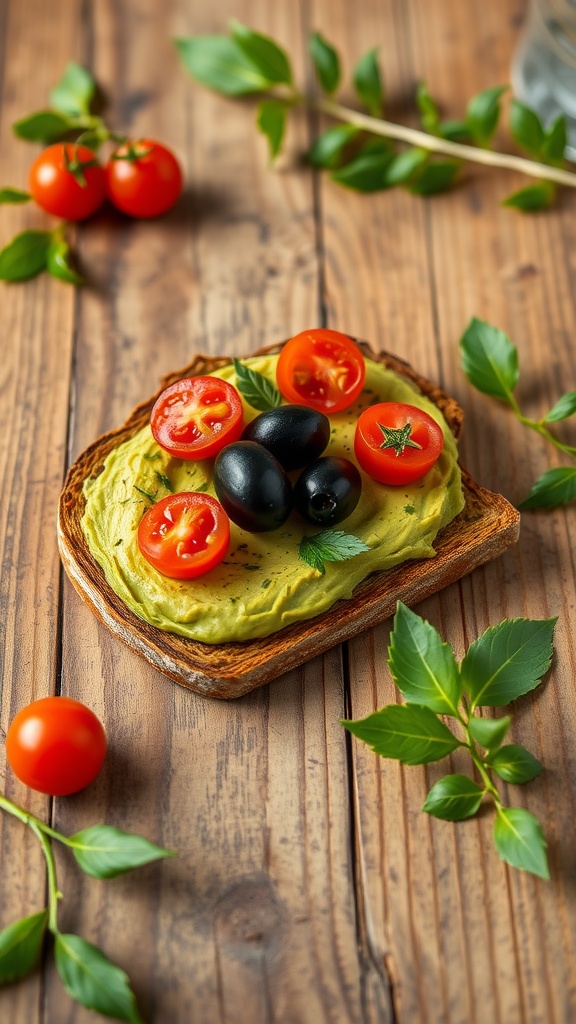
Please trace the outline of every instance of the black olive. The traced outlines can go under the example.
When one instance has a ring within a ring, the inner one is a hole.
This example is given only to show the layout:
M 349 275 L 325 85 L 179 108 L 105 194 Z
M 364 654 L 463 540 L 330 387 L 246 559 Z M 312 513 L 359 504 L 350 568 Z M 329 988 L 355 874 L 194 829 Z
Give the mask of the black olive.
M 217 496 L 231 520 L 242 528 L 251 532 L 260 532 L 274 529 L 282 525 L 289 515 L 292 508 L 292 490 L 290 482 L 281 465 L 266 448 L 252 441 L 239 441 L 228 445 L 219 452 L 214 464 L 213 481 Z
M 249 423 L 243 432 L 242 439 L 257 442 L 270 451 L 286 470 L 297 469 L 309 464 L 320 456 L 328 444 L 330 437 L 330 422 L 324 414 L 309 407 L 298 405 L 285 405 L 262 413 Z
M 362 484 L 360 472 L 354 464 L 345 458 L 327 456 L 317 460 L 305 469 L 298 478 L 294 487 L 294 504 L 299 513 L 311 522 L 325 526 L 331 526 L 347 518 L 355 510 L 360 497 Z

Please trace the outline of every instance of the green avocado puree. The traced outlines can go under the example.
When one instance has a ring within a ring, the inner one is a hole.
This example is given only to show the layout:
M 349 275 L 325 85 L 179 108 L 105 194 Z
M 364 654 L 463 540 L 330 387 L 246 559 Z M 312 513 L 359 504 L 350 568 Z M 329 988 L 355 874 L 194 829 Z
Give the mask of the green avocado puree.
M 298 546 L 302 536 L 321 532 L 294 512 L 281 529 L 252 535 L 231 523 L 231 546 L 223 562 L 209 573 L 188 582 L 163 577 L 140 555 L 136 532 L 142 516 L 153 501 L 165 497 L 170 491 L 199 490 L 215 495 L 211 483 L 212 460 L 186 461 L 173 458 L 155 443 L 148 425 L 110 453 L 100 474 L 84 483 L 86 506 L 82 524 L 91 553 L 103 569 L 110 586 L 135 614 L 157 627 L 196 640 L 212 644 L 264 637 L 291 623 L 312 617 L 328 609 L 336 600 L 350 597 L 355 586 L 372 572 L 389 568 L 408 559 L 433 557 L 433 539 L 464 507 L 455 439 L 437 407 L 403 378 L 367 359 L 365 387 L 358 401 L 348 409 L 331 417 L 332 435 L 326 454 L 353 458 L 354 427 L 361 410 L 379 401 L 403 402 L 424 408 L 442 427 L 445 447 L 437 463 L 423 479 L 399 488 L 378 484 L 362 472 L 362 496 L 353 514 L 335 528 L 360 537 L 371 549 L 343 562 L 326 563 L 324 575 L 298 558 Z M 275 383 L 276 356 L 252 357 L 245 363 Z M 218 371 L 218 376 L 236 383 L 232 364 Z M 244 402 L 245 422 L 258 414 Z

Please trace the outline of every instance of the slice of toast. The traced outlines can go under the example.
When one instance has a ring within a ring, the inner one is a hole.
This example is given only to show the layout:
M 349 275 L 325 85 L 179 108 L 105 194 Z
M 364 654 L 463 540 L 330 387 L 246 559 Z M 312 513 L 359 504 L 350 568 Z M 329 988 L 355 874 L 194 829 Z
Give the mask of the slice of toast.
M 435 558 L 409 561 L 388 570 L 372 574 L 358 585 L 350 599 L 339 601 L 327 611 L 311 619 L 298 622 L 262 639 L 213 645 L 197 642 L 156 628 L 135 615 L 112 590 L 89 549 L 81 525 L 85 502 L 83 491 L 84 481 L 98 475 L 109 452 L 145 426 L 157 397 L 170 384 L 184 377 L 210 373 L 229 363 L 231 358 L 196 356 L 189 365 L 165 378 L 158 392 L 134 410 L 124 425 L 98 439 L 77 458 L 68 473 L 59 503 L 58 540 L 63 565 L 75 589 L 110 630 L 168 677 L 195 691 L 217 698 L 238 697 L 385 619 L 393 613 L 399 599 L 411 606 L 498 555 L 518 539 L 520 515 L 503 497 L 481 488 L 462 467 L 462 477 L 465 505 L 463 511 L 435 538 Z M 458 404 L 438 387 L 417 374 L 408 364 L 386 353 L 375 353 L 366 343 L 358 342 L 364 354 L 408 379 L 441 410 L 456 438 L 461 432 L 463 414 Z M 281 344 L 258 351 L 256 355 L 280 351 Z

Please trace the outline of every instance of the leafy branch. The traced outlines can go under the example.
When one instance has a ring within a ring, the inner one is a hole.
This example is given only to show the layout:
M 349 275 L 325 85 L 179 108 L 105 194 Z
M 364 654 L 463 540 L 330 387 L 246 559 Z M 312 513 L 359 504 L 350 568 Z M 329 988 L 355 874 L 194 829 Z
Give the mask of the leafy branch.
M 476 715 L 479 707 L 500 707 L 536 688 L 550 666 L 553 652 L 552 641 L 556 619 L 540 620 L 519 619 L 505 620 L 488 630 L 471 644 L 461 664 L 457 663 L 452 647 L 443 641 L 435 628 L 399 601 L 390 640 L 388 665 L 393 679 L 407 703 L 390 704 L 360 720 L 342 720 L 344 726 L 381 756 L 398 760 L 403 765 L 419 765 L 437 761 L 459 749 L 468 750 L 477 779 L 455 773 L 444 776 L 431 787 L 422 809 L 443 820 L 456 821 L 475 816 L 486 797 L 493 803 L 496 813 L 493 836 L 498 855 L 509 864 L 548 880 L 549 876 L 545 841 L 539 821 L 525 808 L 504 806 L 493 775 L 509 783 L 526 783 L 540 773 L 543 765 L 520 744 L 502 744 L 511 723 L 511 717 L 489 718 Z M 457 729 L 457 735 L 442 719 L 447 716 Z
M 576 460 L 576 447 L 563 443 L 553 434 L 548 425 L 566 420 L 576 414 L 576 391 L 565 392 L 543 417 L 535 421 L 522 413 L 514 394 L 519 378 L 519 365 L 518 350 L 503 331 L 477 318 L 473 318 L 460 340 L 461 358 L 464 371 L 472 385 L 479 391 L 505 402 L 513 411 L 520 423 L 537 433 L 565 454 Z M 519 509 L 552 508 L 565 504 L 576 498 L 576 467 L 557 467 L 547 471 L 536 481 L 527 497 L 519 505 Z
M 267 138 L 272 159 L 281 151 L 289 112 L 304 107 L 329 116 L 340 122 L 321 133 L 307 153 L 310 164 L 328 171 L 333 181 L 365 194 L 399 185 L 420 196 L 432 195 L 450 188 L 465 161 L 506 168 L 541 180 L 514 193 L 503 201 L 506 205 L 527 211 L 541 210 L 553 202 L 557 184 L 576 188 L 576 174 L 566 169 L 565 156 L 567 137 L 565 116 L 560 116 L 547 129 L 536 114 L 515 98 L 510 104 L 510 129 L 513 139 L 531 158 L 491 151 L 490 146 L 501 117 L 501 99 L 508 86 L 498 86 L 483 90 L 468 102 L 464 116 L 459 120 L 442 121 L 438 106 L 422 82 L 415 97 L 422 128 L 414 128 L 384 119 L 385 91 L 376 48 L 365 53 L 353 68 L 353 81 L 356 94 L 366 112 L 354 110 L 335 101 L 334 96 L 342 80 L 339 52 L 318 32 L 312 34 L 308 44 L 321 95 L 303 93 L 295 86 L 289 56 L 275 41 L 233 20 L 230 36 L 199 36 L 175 40 L 184 68 L 200 83 L 226 96 L 260 95 L 256 124 Z M 393 144 L 400 143 L 409 148 L 399 149 Z
M 78 935 L 62 933 L 58 927 L 58 903 L 62 896 L 58 889 L 55 864 L 51 840 L 55 840 L 70 849 L 80 869 L 86 874 L 99 879 L 108 879 L 161 858 L 173 856 L 172 851 L 166 850 L 137 835 L 129 834 L 108 825 L 95 825 L 82 830 L 71 837 L 67 837 L 3 796 L 0 796 L 0 808 L 17 818 L 31 829 L 40 842 L 46 863 L 48 888 L 48 906 L 43 910 L 19 920 L 0 931 L 0 986 L 22 978 L 34 969 L 40 957 L 47 931 L 53 936 L 56 968 L 68 995 L 83 1005 L 106 1016 L 136 1024 L 143 1024 L 129 980 L 124 971 L 113 963 L 95 946 Z

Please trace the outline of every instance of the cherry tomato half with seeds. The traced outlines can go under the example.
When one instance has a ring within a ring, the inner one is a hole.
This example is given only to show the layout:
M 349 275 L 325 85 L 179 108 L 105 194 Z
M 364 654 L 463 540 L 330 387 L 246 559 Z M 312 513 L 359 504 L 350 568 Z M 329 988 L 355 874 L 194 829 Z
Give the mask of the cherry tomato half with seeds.
M 178 492 L 158 501 L 146 511 L 139 525 L 137 537 L 140 550 L 144 558 L 163 575 L 173 579 L 192 579 L 208 572 L 222 561 L 229 547 L 230 535 L 229 520 L 221 504 L 209 495 L 198 492 Z
M 333 330 L 321 328 L 304 331 L 290 339 L 281 350 L 277 365 L 277 385 L 283 396 L 290 402 L 307 405 L 326 414 L 336 413 L 349 407 L 361 392 L 365 377 L 365 363 L 360 349 L 348 336 Z
M 97 777 L 106 756 L 107 744 L 104 729 L 98 718 L 87 706 L 72 698 L 53 696 L 34 701 L 16 714 L 9 727 L 6 738 L 6 751 L 8 762 L 14 773 L 24 784 L 37 791 L 54 796 L 67 795 L 81 790 Z
M 107 192 L 112 203 L 122 212 L 136 218 L 153 218 L 166 212 L 173 207 L 182 192 L 183 176 L 179 163 L 172 151 L 160 143 L 147 139 L 128 141 L 117 149 L 106 165 Z
M 364 410 L 357 421 L 354 444 L 356 459 L 363 470 L 379 483 L 398 485 L 410 483 L 424 476 L 438 460 L 443 447 L 443 433 L 436 421 L 421 408 L 402 403 L 378 403 Z
M 216 377 L 198 376 L 193 378 L 185 378 L 169 386 L 160 396 L 152 409 L 150 423 L 153 436 L 159 445 L 175 457 L 187 460 L 195 460 L 213 457 L 226 445 L 239 439 L 243 429 L 243 410 L 240 395 L 234 386 Z
M 71 221 L 81 221 L 95 213 L 104 202 L 106 195 L 106 180 L 104 170 L 99 164 L 93 151 L 81 145 L 57 143 L 43 150 L 32 163 L 29 173 L 29 190 L 37 205 L 50 214 Z

